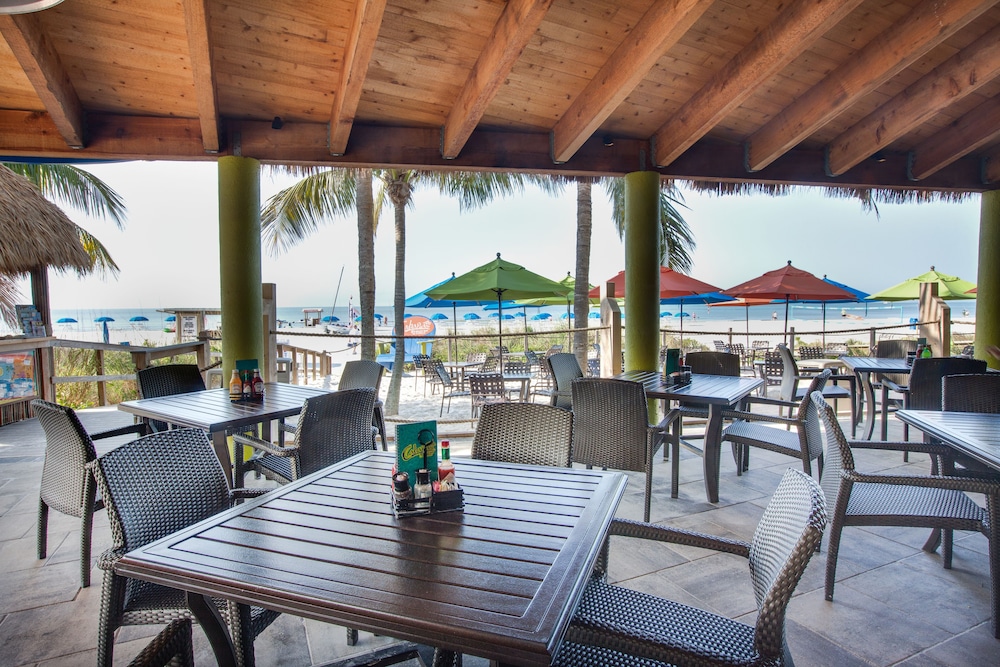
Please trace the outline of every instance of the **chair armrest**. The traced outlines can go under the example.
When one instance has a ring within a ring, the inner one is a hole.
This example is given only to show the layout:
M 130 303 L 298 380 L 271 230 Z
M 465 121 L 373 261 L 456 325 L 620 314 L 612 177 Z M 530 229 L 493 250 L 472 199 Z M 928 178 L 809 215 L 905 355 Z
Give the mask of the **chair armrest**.
M 92 440 L 96 440 L 134 433 L 140 436 L 148 435 L 148 430 L 146 422 L 139 422 L 139 423 L 95 433 L 90 435 Z
M 792 426 L 799 426 L 798 420 L 790 418 L 750 412 L 722 410 L 722 417 L 726 419 L 740 420 L 752 422 L 764 422 Z
M 882 384 L 887 388 L 892 391 L 899 393 L 908 393 L 908 385 L 900 385 L 884 377 L 882 379 Z
M 574 618 L 567 630 L 565 638 L 568 642 L 600 647 L 667 664 L 685 664 L 685 660 L 691 660 L 691 649 L 670 641 L 670 637 L 649 634 L 611 622 L 582 618 Z
M 961 476 L 914 476 L 870 474 L 841 470 L 841 477 L 855 483 L 866 483 L 933 488 L 958 491 L 996 496 L 1000 495 L 1000 481 Z
M 229 491 L 230 503 L 231 505 L 235 505 L 239 501 L 259 497 L 273 490 L 269 488 L 236 488 Z
M 621 519 L 615 519 L 609 529 L 609 535 L 614 535 L 639 538 L 704 548 L 745 557 L 749 557 L 750 545 L 745 542 L 661 525 Z
M 119 560 L 125 555 L 126 551 L 124 548 L 116 548 L 107 550 L 100 554 L 98 557 L 97 563 L 99 568 L 106 571 L 112 571 Z
M 751 396 L 746 399 L 746 403 L 750 405 L 758 404 L 774 406 L 795 408 L 799 407 L 799 402 L 787 401 L 779 399 L 775 399 L 764 397 Z
M 266 441 L 254 436 L 242 435 L 237 434 L 233 436 L 234 442 L 254 448 L 255 450 L 262 451 L 277 456 L 290 457 L 296 453 L 298 448 L 294 446 L 278 447 Z
M 954 450 L 946 445 L 920 442 L 848 440 L 848 444 L 852 449 L 873 450 L 878 450 L 925 453 L 934 456 L 940 456 L 949 458 L 955 454 Z

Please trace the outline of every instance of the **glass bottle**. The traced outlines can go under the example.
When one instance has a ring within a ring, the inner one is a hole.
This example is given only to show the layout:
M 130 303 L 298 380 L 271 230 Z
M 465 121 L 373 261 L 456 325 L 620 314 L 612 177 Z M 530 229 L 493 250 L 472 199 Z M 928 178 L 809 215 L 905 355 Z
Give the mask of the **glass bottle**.
M 242 397 L 242 382 L 237 369 L 233 369 L 231 379 L 229 385 L 230 400 L 240 400 Z
M 252 387 L 252 394 L 254 399 L 261 400 L 264 394 L 264 384 L 258 369 L 253 370 Z
M 432 486 L 430 480 L 430 471 L 427 469 L 419 469 L 417 472 L 417 481 L 413 488 L 413 496 L 415 500 L 422 500 L 424 505 L 429 505 L 432 494 Z
M 244 400 L 250 400 L 252 397 L 252 384 L 251 377 L 249 372 L 244 372 L 242 380 L 242 394 Z
M 454 472 L 454 466 L 451 460 L 450 453 L 450 442 L 447 440 L 442 440 L 440 444 L 440 459 L 438 463 L 438 471 L 439 489 L 442 491 L 454 490 L 456 487 Z

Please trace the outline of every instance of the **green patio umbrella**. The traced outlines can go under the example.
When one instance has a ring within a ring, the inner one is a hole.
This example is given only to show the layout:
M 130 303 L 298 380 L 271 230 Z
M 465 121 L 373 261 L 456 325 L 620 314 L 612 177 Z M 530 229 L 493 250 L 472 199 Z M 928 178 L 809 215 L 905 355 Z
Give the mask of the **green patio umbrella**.
M 498 252 L 496 259 L 444 283 L 425 291 L 426 297 L 437 300 L 444 300 L 494 302 L 498 303 L 498 312 L 502 315 L 504 300 L 510 300 L 555 297 L 565 298 L 572 288 L 527 270 L 523 266 L 502 260 Z M 502 348 L 502 317 L 499 319 L 499 344 Z
M 938 283 L 938 297 L 946 300 L 963 299 L 975 299 L 977 294 L 968 292 L 975 289 L 976 285 L 957 277 L 937 272 L 932 265 L 930 271 L 868 296 L 867 300 L 890 301 L 914 300 L 919 299 L 920 283 Z

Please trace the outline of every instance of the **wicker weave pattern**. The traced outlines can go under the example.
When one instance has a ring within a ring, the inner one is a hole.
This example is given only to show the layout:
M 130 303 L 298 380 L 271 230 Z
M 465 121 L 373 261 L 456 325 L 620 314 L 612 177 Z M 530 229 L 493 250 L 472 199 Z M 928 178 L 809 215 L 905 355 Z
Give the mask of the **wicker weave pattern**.
M 46 438 L 46 449 L 40 488 L 37 527 L 37 553 L 39 560 L 47 556 L 48 508 L 81 519 L 81 586 L 85 588 L 90 586 L 92 527 L 93 512 L 104 508 L 103 500 L 97 499 L 93 478 L 85 466 L 97 457 L 93 440 L 130 433 L 141 434 L 145 432 L 145 425 L 139 424 L 89 435 L 72 409 L 36 398 L 32 403 L 33 413 L 43 428 Z
M 576 379 L 584 376 L 578 361 L 573 354 L 559 352 L 546 357 L 545 362 L 549 368 L 549 372 L 555 383 L 555 391 L 551 394 L 550 405 L 564 409 L 572 409 L 572 383 Z
M 650 509 L 653 453 L 662 440 L 662 428 L 649 426 L 645 390 L 640 383 L 609 378 L 578 378 L 572 382 L 573 410 L 573 462 L 591 466 L 622 470 L 646 472 L 644 519 L 648 521 Z
M 573 413 L 550 406 L 527 403 L 491 404 L 483 407 L 472 445 L 472 458 L 525 464 L 570 467 L 571 460 Z
M 989 555 L 993 596 L 994 635 L 1000 639 L 996 620 L 1000 614 L 1000 596 L 997 589 L 997 580 L 1000 575 L 1000 529 L 997 525 L 997 517 L 1000 510 L 1000 481 L 954 476 L 873 475 L 857 472 L 851 448 L 860 444 L 846 440 L 832 409 L 817 393 L 812 397 L 816 403 L 825 428 L 828 465 L 823 476 L 823 487 L 834 507 L 827 560 L 825 595 L 828 600 L 833 599 L 839 543 L 844 525 L 879 525 L 944 529 L 943 563 L 946 569 L 951 568 L 952 530 L 979 530 L 989 538 Z M 865 443 L 867 449 L 883 448 L 899 450 L 911 447 L 913 443 Z M 980 493 L 986 495 L 986 510 L 974 502 L 966 493 Z M 933 534 L 923 548 L 934 552 L 939 542 Z
M 168 624 L 140 653 L 127 667 L 194 667 L 191 620 L 186 618 L 178 618 Z
M 493 403 L 508 402 L 507 391 L 503 380 L 503 376 L 499 373 L 475 373 L 468 376 L 472 406 L 472 413 L 475 417 L 483 406 Z
M 691 366 L 691 373 L 728 376 L 740 376 L 740 355 L 731 353 L 711 351 L 698 351 L 685 354 L 685 364 Z
M 749 548 L 745 544 L 711 537 L 696 534 L 684 539 L 685 531 L 654 526 L 645 529 L 633 522 L 614 522 L 611 533 L 646 537 L 646 529 L 654 539 L 683 542 L 748 555 L 759 612 L 754 627 L 695 608 L 636 591 L 610 585 L 602 578 L 594 578 L 587 588 L 554 664 L 562 667 L 590 665 L 623 665 L 642 667 L 665 664 L 678 665 L 791 665 L 784 638 L 784 622 L 786 605 L 820 540 L 826 521 L 825 501 L 817 484 L 805 474 L 788 469 L 766 509 Z
M 158 366 L 153 366 L 137 371 L 136 376 L 140 398 L 154 398 L 206 390 L 206 384 L 196 364 L 166 364 Z M 149 427 L 152 432 L 166 431 L 170 427 L 164 422 L 156 420 L 149 420 Z
M 909 394 L 906 403 L 907 408 L 925 410 L 942 410 L 942 378 L 949 375 L 968 374 L 986 374 L 987 365 L 985 361 L 958 357 L 947 357 L 943 358 L 915 359 L 910 375 L 908 388 Z
M 968 375 L 947 375 L 942 378 L 942 409 L 948 411 L 990 413 L 1000 413 L 1000 374 L 988 374 L 984 373 Z
M 89 464 L 107 505 L 114 546 L 100 557 L 99 565 L 105 571 L 102 597 L 98 654 L 98 667 L 111 667 L 115 629 L 123 625 L 165 624 L 178 617 L 190 617 L 184 592 L 119 576 L 114 573 L 114 563 L 125 553 L 229 508 L 235 499 L 246 496 L 240 490 L 230 491 L 225 473 L 205 433 L 195 429 L 177 429 L 147 436 L 121 446 Z M 254 665 L 252 639 L 278 617 L 276 613 L 256 608 L 246 616 L 249 620 L 242 626 L 233 620 L 240 616 L 234 603 L 221 603 L 223 611 L 229 618 L 234 643 L 243 665 Z M 164 456 L 169 456 L 170 465 L 164 465 Z
M 341 377 L 338 384 L 338 390 L 362 388 L 375 388 L 375 401 L 373 412 L 372 424 L 381 439 L 383 452 L 387 450 L 387 442 L 383 403 L 379 396 L 380 386 L 385 368 L 380 364 L 371 360 L 353 360 L 345 363 Z
M 238 443 L 250 446 L 259 451 L 243 468 L 237 471 L 237 479 L 241 480 L 247 468 L 252 467 L 269 479 L 285 483 L 321 469 L 354 455 L 372 448 L 371 422 L 375 401 L 375 391 L 372 387 L 342 390 L 306 399 L 299 416 L 293 443 L 286 447 L 277 447 L 256 437 L 236 435 L 233 439 Z

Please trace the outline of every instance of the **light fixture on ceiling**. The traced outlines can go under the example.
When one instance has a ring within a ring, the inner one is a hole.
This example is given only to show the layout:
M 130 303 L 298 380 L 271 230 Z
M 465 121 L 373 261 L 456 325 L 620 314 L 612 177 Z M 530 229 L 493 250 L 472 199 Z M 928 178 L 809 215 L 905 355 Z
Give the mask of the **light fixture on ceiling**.
M 64 0 L 0 0 L 0 14 L 23 14 L 41 11 L 52 7 L 61 3 Z
M 878 163 L 883 163 L 887 161 L 887 155 L 882 151 L 877 151 L 872 157 L 873 160 Z
M 614 146 L 614 138 L 610 135 L 604 135 L 602 140 L 605 147 L 609 147 Z
M 271 124 L 272 129 L 277 130 L 283 129 L 284 122 L 280 116 L 275 116 Z

